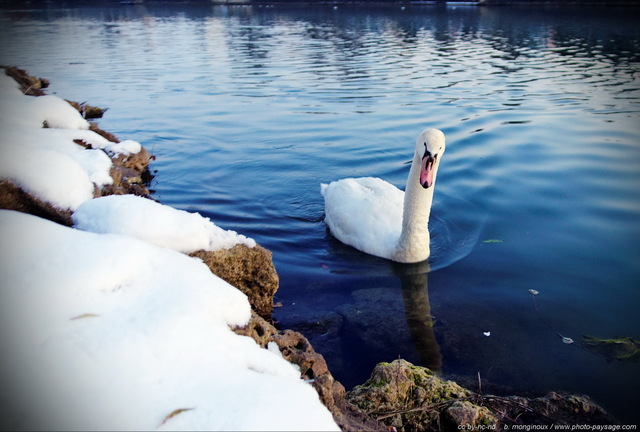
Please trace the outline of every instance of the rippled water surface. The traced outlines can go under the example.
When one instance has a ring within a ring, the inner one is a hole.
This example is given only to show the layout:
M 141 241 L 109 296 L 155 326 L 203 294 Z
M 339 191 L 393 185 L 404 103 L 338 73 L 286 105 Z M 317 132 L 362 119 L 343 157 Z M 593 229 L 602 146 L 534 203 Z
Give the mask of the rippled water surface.
M 227 7 L 185 5 L 82 7 L 4 10 L 0 14 L 0 63 L 16 65 L 52 81 L 51 91 L 64 97 L 110 108 L 100 126 L 123 138 L 139 140 L 157 156 L 156 196 L 164 203 L 205 214 L 220 225 L 251 236 L 272 251 L 281 279 L 275 316 L 283 326 L 303 331 L 328 361 L 335 376 L 348 387 L 364 381 L 375 363 L 402 357 L 474 385 L 480 372 L 485 390 L 542 394 L 552 389 L 586 393 L 627 422 L 638 421 L 640 363 L 609 361 L 578 346 L 583 334 L 606 338 L 628 336 L 640 339 L 640 49 L 639 15 L 635 9 L 537 9 L 457 7 L 356 8 L 340 7 Z M 426 125 L 441 128 L 449 140 L 438 178 L 431 228 L 435 252 L 429 264 L 406 266 L 367 256 L 337 242 L 325 229 L 319 183 L 351 176 L 378 176 L 404 188 L 415 137 Z M 564 344 L 560 336 L 571 337 L 575 344 Z

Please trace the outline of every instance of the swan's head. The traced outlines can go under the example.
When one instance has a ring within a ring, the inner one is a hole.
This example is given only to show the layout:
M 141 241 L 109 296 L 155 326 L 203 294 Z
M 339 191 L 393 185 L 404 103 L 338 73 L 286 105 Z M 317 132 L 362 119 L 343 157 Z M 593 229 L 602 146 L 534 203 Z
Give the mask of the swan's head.
M 420 160 L 421 165 L 420 172 L 419 181 L 423 188 L 427 189 L 434 184 L 438 167 L 442 156 L 445 150 L 445 136 L 440 130 L 432 128 L 427 128 L 419 135 L 416 141 L 416 155 Z

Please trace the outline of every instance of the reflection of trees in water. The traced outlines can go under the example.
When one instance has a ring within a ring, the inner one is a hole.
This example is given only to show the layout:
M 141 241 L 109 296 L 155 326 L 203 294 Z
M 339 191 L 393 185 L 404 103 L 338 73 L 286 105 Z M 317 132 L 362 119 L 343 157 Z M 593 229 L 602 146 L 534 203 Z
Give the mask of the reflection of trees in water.
M 637 61 L 640 54 L 638 38 L 628 36 L 636 28 L 640 13 L 632 8 L 619 9 L 602 7 L 568 6 L 559 7 L 538 5 L 534 8 L 451 7 L 441 6 L 351 6 L 341 5 L 335 9 L 329 5 L 309 7 L 279 5 L 276 9 L 257 4 L 250 6 L 211 5 L 204 2 L 189 5 L 147 1 L 138 7 L 93 6 L 89 4 L 78 4 L 73 15 L 78 18 L 105 20 L 117 30 L 119 23 L 128 23 L 134 20 L 142 20 L 151 27 L 158 21 L 174 20 L 178 17 L 188 23 L 184 30 L 191 31 L 194 24 L 188 21 L 219 20 L 227 27 L 230 37 L 218 42 L 225 43 L 238 36 L 247 38 L 247 55 L 260 57 L 270 50 L 294 42 L 290 37 L 300 37 L 304 40 L 329 40 L 338 51 L 353 58 L 367 52 L 378 43 L 392 43 L 400 49 L 409 49 L 427 38 L 437 42 L 432 48 L 438 50 L 454 48 L 458 42 L 477 40 L 483 42 L 513 58 L 519 56 L 521 48 L 572 47 L 584 47 L 585 52 L 610 56 L 612 61 Z M 279 38 L 265 47 L 259 40 L 266 34 L 259 29 L 271 31 L 275 28 L 294 29 L 283 33 L 284 39 Z M 42 15 L 33 12 L 30 18 L 47 20 L 65 16 L 67 9 L 53 9 Z M 105 33 L 113 30 L 105 25 Z M 175 38 L 185 37 L 177 32 Z
M 229 35 L 226 42 L 229 46 L 229 50 L 233 57 L 238 63 L 257 68 L 265 67 L 272 49 L 273 38 L 269 31 L 269 27 L 259 26 L 235 26 L 228 29 Z
M 311 62 L 321 66 L 320 73 L 329 66 L 341 69 L 346 77 L 370 72 L 362 63 L 363 57 L 375 53 L 381 46 L 386 53 L 392 52 L 406 60 L 413 56 L 424 56 L 425 52 L 446 54 L 457 50 L 460 43 L 478 42 L 502 55 L 501 59 L 511 61 L 532 55 L 526 50 L 569 47 L 582 49 L 581 55 L 611 54 L 614 61 L 626 56 L 632 61 L 638 57 L 638 40 L 628 37 L 624 29 L 633 28 L 634 12 L 625 17 L 605 11 L 562 9 L 563 13 L 553 13 L 549 10 L 475 8 L 471 7 L 451 8 L 443 7 L 401 8 L 357 8 L 341 7 L 336 10 L 325 8 L 283 8 L 265 9 L 250 17 L 246 17 L 246 10 L 237 10 L 240 19 L 228 22 L 240 26 L 243 30 L 234 34 L 247 39 L 247 43 L 255 42 L 256 22 L 269 22 L 292 30 L 275 37 L 278 43 L 269 42 L 266 50 L 277 49 L 282 44 L 301 43 L 300 47 L 306 49 L 319 46 L 313 44 L 327 42 L 322 48 L 308 52 Z M 251 57 L 256 53 L 251 46 L 245 53 Z M 229 8 L 226 16 L 235 16 L 235 8 Z M 377 57 L 371 60 L 383 61 L 387 59 Z M 585 26 L 591 29 L 585 37 Z M 576 54 L 569 50 L 568 55 Z

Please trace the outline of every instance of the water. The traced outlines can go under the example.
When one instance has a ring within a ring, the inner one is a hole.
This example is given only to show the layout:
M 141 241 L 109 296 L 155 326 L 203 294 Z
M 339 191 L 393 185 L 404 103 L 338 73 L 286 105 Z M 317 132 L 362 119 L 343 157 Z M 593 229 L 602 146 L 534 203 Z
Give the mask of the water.
M 474 385 L 480 371 L 484 390 L 541 394 L 553 389 L 586 393 L 625 422 L 638 422 L 640 364 L 608 361 L 579 347 L 581 335 L 640 338 L 640 168 L 640 32 L 637 9 L 422 7 L 228 7 L 184 3 L 104 7 L 48 5 L 0 12 L 0 61 L 52 80 L 51 91 L 66 98 L 111 108 L 99 125 L 121 137 L 139 140 L 158 157 L 154 164 L 156 198 L 175 207 L 203 213 L 222 226 L 247 234 L 272 251 L 281 280 L 275 316 L 282 326 L 303 331 L 326 358 L 334 375 L 348 387 L 364 381 L 375 363 L 402 357 Z M 429 264 L 405 266 L 364 255 L 334 240 L 325 228 L 319 183 L 351 176 L 379 176 L 403 188 L 416 135 L 426 126 L 438 127 L 447 134 L 448 144 L 438 179 L 432 225 L 434 255 Z M 558 334 L 575 339 L 574 345 L 564 344 Z

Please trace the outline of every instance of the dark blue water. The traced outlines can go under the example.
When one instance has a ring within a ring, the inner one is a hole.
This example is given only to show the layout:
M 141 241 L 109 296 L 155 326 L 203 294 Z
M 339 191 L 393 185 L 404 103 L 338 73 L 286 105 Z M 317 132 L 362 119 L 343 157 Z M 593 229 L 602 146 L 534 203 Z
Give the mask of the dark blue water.
M 52 92 L 64 97 L 111 108 L 99 125 L 123 138 L 139 140 L 156 156 L 156 196 L 166 204 L 203 213 L 220 225 L 250 236 L 272 251 L 281 280 L 275 317 L 283 327 L 302 330 L 326 358 L 334 375 L 348 387 L 364 381 L 375 363 L 402 357 L 474 384 L 480 371 L 484 390 L 541 394 L 553 389 L 586 393 L 625 422 L 638 422 L 640 364 L 606 360 L 579 347 L 581 336 L 640 338 L 640 32 L 637 9 L 539 9 L 456 7 L 236 7 L 161 4 L 105 7 L 44 7 L 0 12 L 0 63 L 16 65 L 52 80 Z M 337 242 L 325 229 L 319 183 L 351 176 L 379 176 L 403 188 L 416 135 L 427 125 L 443 129 L 449 142 L 438 177 L 432 224 L 434 255 L 428 264 L 406 266 L 367 256 Z M 565 345 L 558 334 L 576 341 Z

